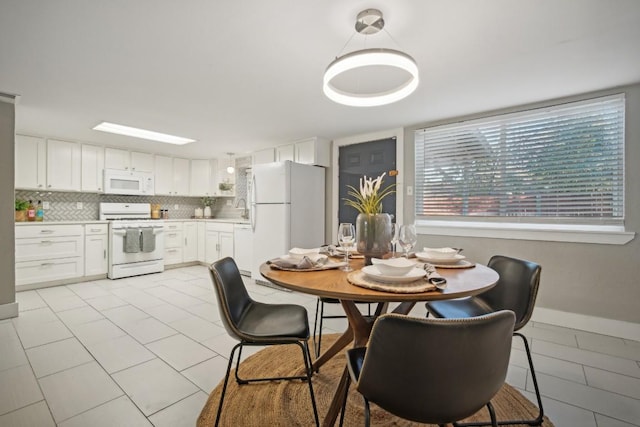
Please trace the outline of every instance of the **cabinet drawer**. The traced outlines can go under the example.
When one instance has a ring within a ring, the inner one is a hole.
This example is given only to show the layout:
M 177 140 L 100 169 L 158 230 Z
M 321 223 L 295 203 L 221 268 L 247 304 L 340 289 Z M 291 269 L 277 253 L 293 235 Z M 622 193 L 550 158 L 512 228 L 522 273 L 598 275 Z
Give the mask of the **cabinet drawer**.
M 183 229 L 183 223 L 181 222 L 165 222 L 164 227 L 165 232 L 176 231 L 182 231 Z
M 180 248 L 165 248 L 164 255 L 164 261 L 165 265 L 169 265 L 173 264 L 182 263 L 183 261 L 183 250 L 180 246 Z
M 206 231 L 230 232 L 233 233 L 234 229 L 234 224 L 232 223 L 210 222 L 206 222 Z
M 165 248 L 180 248 L 184 245 L 183 236 L 183 231 L 169 231 L 165 230 L 164 235 L 164 244 Z
M 79 277 L 83 275 L 83 263 L 81 258 L 67 258 L 45 261 L 17 262 L 15 270 L 16 278 L 16 285 L 21 285 Z
M 72 236 L 83 236 L 83 225 L 59 225 L 41 226 L 37 226 L 16 226 L 15 235 L 16 239 L 28 238 L 47 237 Z
M 70 236 L 68 237 L 47 237 L 24 239 L 16 239 L 15 244 L 15 258 L 16 262 L 26 261 L 47 260 L 60 258 L 83 257 L 83 237 L 78 237 Z
M 108 225 L 106 224 L 86 224 L 85 227 L 85 235 L 100 235 L 107 234 L 108 230 Z

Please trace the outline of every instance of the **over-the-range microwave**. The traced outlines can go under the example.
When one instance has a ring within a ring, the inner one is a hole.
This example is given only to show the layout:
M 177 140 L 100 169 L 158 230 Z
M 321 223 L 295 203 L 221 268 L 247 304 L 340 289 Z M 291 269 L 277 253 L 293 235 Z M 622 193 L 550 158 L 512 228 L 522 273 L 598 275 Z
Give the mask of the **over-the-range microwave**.
M 111 169 L 104 169 L 104 192 L 107 194 L 134 195 L 154 195 L 154 174 L 147 172 L 129 171 L 125 170 Z

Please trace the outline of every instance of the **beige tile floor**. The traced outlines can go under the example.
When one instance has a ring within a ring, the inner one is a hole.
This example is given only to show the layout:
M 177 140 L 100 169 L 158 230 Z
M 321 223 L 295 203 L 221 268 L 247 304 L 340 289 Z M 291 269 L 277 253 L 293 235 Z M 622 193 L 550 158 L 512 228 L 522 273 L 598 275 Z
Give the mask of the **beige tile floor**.
M 207 269 L 197 265 L 157 274 L 117 280 L 103 280 L 17 293 L 21 316 L 0 321 L 0 427 L 151 426 L 192 426 L 209 393 L 223 377 L 229 352 L 234 343 L 227 335 L 220 321 Z M 547 414 L 558 427 L 607 427 L 640 426 L 640 343 L 546 324 L 531 322 L 524 332 L 530 341 Z M 306 306 L 313 323 L 316 299 L 307 295 L 285 292 L 254 284 L 247 279 L 248 289 L 255 299 L 265 302 L 292 302 Z M 508 382 L 533 399 L 531 379 L 522 343 L 514 341 Z M 344 319 L 325 320 L 325 332 L 341 331 L 345 324 Z M 424 316 L 425 310 L 422 304 L 414 308 L 413 315 Z M 327 311 L 338 313 L 339 307 L 329 305 Z

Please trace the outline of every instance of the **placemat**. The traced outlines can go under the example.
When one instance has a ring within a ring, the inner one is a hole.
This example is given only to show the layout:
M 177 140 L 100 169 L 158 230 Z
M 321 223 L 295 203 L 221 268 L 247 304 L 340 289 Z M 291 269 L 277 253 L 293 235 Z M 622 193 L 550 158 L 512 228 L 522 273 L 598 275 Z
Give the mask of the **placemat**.
M 429 283 L 423 278 L 407 283 L 388 283 L 378 282 L 369 278 L 360 270 L 351 272 L 347 276 L 347 280 L 353 285 L 365 288 L 381 291 L 397 293 L 420 293 L 435 290 L 437 289 L 435 285 Z

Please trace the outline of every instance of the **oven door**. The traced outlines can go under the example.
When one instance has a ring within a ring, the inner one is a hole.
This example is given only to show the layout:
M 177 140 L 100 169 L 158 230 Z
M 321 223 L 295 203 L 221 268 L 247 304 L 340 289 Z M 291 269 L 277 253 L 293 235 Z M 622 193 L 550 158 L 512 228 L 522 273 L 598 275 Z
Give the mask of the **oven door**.
M 110 236 L 111 243 L 110 248 L 111 254 L 110 261 L 112 265 L 116 265 L 163 259 L 164 251 L 164 236 L 162 227 L 145 226 L 133 227 L 132 228 L 140 230 L 140 233 L 147 229 L 150 233 L 144 235 L 153 236 L 155 248 L 151 251 L 145 252 L 142 246 L 135 252 L 125 252 L 127 231 L 130 227 L 114 227 L 111 229 Z

